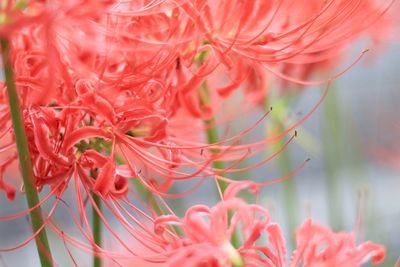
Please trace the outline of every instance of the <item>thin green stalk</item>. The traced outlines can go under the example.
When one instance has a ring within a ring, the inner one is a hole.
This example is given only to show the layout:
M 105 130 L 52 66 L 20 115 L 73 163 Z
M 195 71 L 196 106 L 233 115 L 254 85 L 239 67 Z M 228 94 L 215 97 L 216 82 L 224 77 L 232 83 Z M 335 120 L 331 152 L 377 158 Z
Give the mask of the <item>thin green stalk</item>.
M 216 121 L 214 117 L 209 118 L 211 119 L 204 120 L 204 124 L 207 130 L 206 129 L 207 140 L 209 144 L 217 143 L 219 140 L 218 131 L 216 127 Z M 200 99 L 202 105 L 210 105 L 209 89 L 206 80 L 201 86 L 199 91 Z M 197 61 L 199 65 L 203 64 L 208 55 L 209 54 L 205 51 L 198 55 Z M 224 169 L 224 164 L 219 161 L 212 161 L 212 167 L 216 169 Z M 228 185 L 225 181 L 218 180 L 217 182 L 220 188 L 222 193 L 224 192 Z
M 93 235 L 94 241 L 96 245 L 101 246 L 102 242 L 102 226 L 100 217 L 98 213 L 94 207 L 92 209 L 92 225 Z M 101 257 L 97 255 L 93 254 L 93 267 L 101 267 L 102 265 Z M 101 210 L 101 200 L 99 196 L 92 192 L 92 196 L 96 205 L 97 205 L 98 209 Z
M 165 210 L 161 208 L 156 199 L 153 192 L 151 192 L 148 188 L 143 185 L 139 179 L 131 179 L 134 186 L 137 190 L 139 194 L 143 199 L 147 200 L 149 205 L 154 209 L 155 214 L 159 216 L 165 214 Z M 181 232 L 177 226 L 174 225 L 172 226 L 176 232 L 181 234 Z
M 96 193 L 92 192 L 92 197 L 98 209 L 98 212 L 96 209 L 93 205 L 92 210 L 92 230 L 94 242 L 97 246 L 101 247 L 102 243 L 102 222 L 99 213 L 97 213 L 102 211 L 102 205 L 101 198 Z M 102 265 L 102 261 L 100 256 L 94 253 L 93 256 L 93 267 L 101 267 Z M 97 170 L 90 172 L 91 177 L 95 179 L 97 178 L 98 174 Z M 97 250 L 96 246 L 93 246 L 93 251 L 96 252 Z
M 211 144 L 217 143 L 219 140 L 218 131 L 216 125 L 216 120 L 213 116 L 209 119 L 203 121 L 206 128 L 207 142 Z M 206 105 L 210 104 L 209 94 L 207 82 L 204 82 L 200 89 L 200 98 L 202 105 Z M 235 230 L 232 236 L 231 241 L 232 244 L 236 249 L 239 245 L 239 239 L 237 234 Z M 212 161 L 212 168 L 219 170 L 223 170 L 224 166 L 223 162 L 217 161 Z M 218 185 L 220 188 L 223 194 L 228 186 L 227 182 L 221 180 L 217 180 Z M 229 218 L 231 218 L 232 214 L 229 214 Z M 218 175 L 223 175 L 222 173 Z
M 335 230 L 341 230 L 343 226 L 343 219 L 341 215 L 342 205 L 339 180 L 337 171 L 340 165 L 340 149 L 339 144 L 342 144 L 341 136 L 339 111 L 336 93 L 336 90 L 331 90 L 324 104 L 325 121 L 323 128 L 323 135 L 324 141 L 323 152 L 325 167 L 325 173 L 327 181 L 327 188 L 328 202 L 329 216 L 331 227 Z
M 298 205 L 298 195 L 295 181 L 294 177 L 289 178 L 291 179 L 287 179 L 281 183 L 283 202 L 284 212 L 286 215 L 286 219 L 288 226 L 289 236 L 288 240 L 290 244 L 294 245 L 294 233 L 297 226 L 299 222 Z M 274 109 L 271 115 L 271 119 L 269 123 L 269 127 L 266 129 L 272 134 L 280 133 L 284 131 L 285 127 L 283 123 L 284 113 L 286 113 L 287 103 L 287 99 L 276 108 L 274 105 Z M 293 170 L 289 153 L 287 149 L 283 149 L 275 159 L 277 169 L 280 176 L 285 176 Z M 284 146 L 286 142 L 285 138 L 281 138 L 275 142 L 271 148 L 274 152 Z M 269 103 L 266 101 L 265 106 L 266 108 L 270 108 Z
M 218 131 L 216 127 L 216 118 L 212 117 L 204 121 L 204 124 L 206 128 L 207 141 L 209 144 L 213 144 L 218 142 L 219 140 Z M 207 82 L 204 82 L 201 87 L 200 90 L 200 100 L 202 105 L 209 105 L 210 103 L 209 94 L 209 90 Z M 223 170 L 224 166 L 223 162 L 217 161 L 213 161 L 212 163 L 212 167 L 218 170 Z M 228 185 L 226 181 L 217 180 L 217 182 L 220 188 L 222 193 L 225 191 Z
M 219 140 L 218 131 L 216 127 L 216 118 L 212 117 L 204 121 L 204 124 L 206 128 L 207 141 L 209 144 L 213 144 L 218 142 Z M 209 90 L 207 82 L 204 82 L 201 87 L 200 90 L 200 100 L 202 105 L 209 105 L 210 103 L 209 94 Z M 212 163 L 212 167 L 219 170 L 223 170 L 224 166 L 223 162 L 217 161 L 213 161 Z M 217 182 L 220 188 L 222 193 L 225 191 L 228 185 L 225 181 L 218 180 Z
M 219 140 L 218 131 L 216 125 L 216 118 L 212 117 L 203 121 L 206 128 L 207 142 L 211 144 L 217 143 Z M 209 105 L 210 103 L 209 90 L 208 85 L 206 81 L 204 81 L 199 90 L 200 100 L 202 105 Z M 204 51 L 199 54 L 196 60 L 201 67 L 208 55 L 208 51 Z M 231 243 L 234 248 L 238 248 L 239 244 L 239 239 L 238 235 L 235 230 L 231 238 Z M 212 168 L 219 170 L 223 170 L 224 166 L 223 162 L 217 161 L 212 161 Z M 217 180 L 218 185 L 222 193 L 225 191 L 228 186 L 227 182 L 221 180 Z M 232 215 L 231 213 L 228 213 L 229 219 L 231 219 Z M 207 43 L 207 41 L 204 42 Z M 218 174 L 221 175 L 223 174 Z M 240 266 L 242 265 L 237 265 Z
M 34 183 L 34 175 L 31 161 L 28 147 L 28 143 L 24 125 L 20 108 L 19 100 L 14 81 L 14 76 L 11 63 L 9 58 L 10 52 L 10 45 L 8 40 L 1 39 L 1 47 L 5 78 L 7 89 L 11 116 L 12 120 L 16 143 L 20 165 L 28 207 L 32 208 L 39 203 L 39 198 L 37 189 Z M 45 229 L 43 228 L 35 238 L 37 249 L 42 267 L 49 267 L 53 266 L 51 253 L 47 236 Z M 38 207 L 30 212 L 30 215 L 32 223 L 33 232 L 38 231 L 44 223 L 41 212 L 41 208 Z
M 294 176 L 282 182 L 283 194 L 283 203 L 285 210 L 288 225 L 289 235 L 289 240 L 290 244 L 294 244 L 294 240 L 293 238 L 295 230 L 298 224 L 299 217 L 297 203 L 298 205 L 298 195 L 295 181 Z M 292 166 L 290 156 L 286 149 L 282 150 L 276 158 L 276 162 L 278 170 L 281 176 L 287 175 L 292 170 Z M 276 144 L 277 147 L 282 147 L 286 144 L 284 139 L 280 139 Z M 279 125 L 280 132 L 284 130 L 282 125 Z
M 156 215 L 162 215 L 166 213 L 158 204 L 156 199 L 153 193 L 142 184 L 139 179 L 131 179 L 131 181 L 132 185 L 136 188 L 140 196 L 148 201 L 150 205 L 153 209 Z M 184 235 L 183 234 L 182 230 L 176 225 L 172 225 L 173 230 L 180 236 Z M 117 158 L 117 162 L 121 164 L 123 164 L 124 160 L 122 158 L 118 157 Z M 179 201 L 178 199 L 177 204 L 178 209 L 182 208 L 182 204 L 180 200 Z
M 92 205 L 92 230 L 94 242 L 98 247 L 102 247 L 102 222 L 99 213 L 102 209 L 102 204 L 100 196 L 93 192 L 91 194 L 96 206 L 97 206 L 98 210 Z M 87 145 L 87 143 L 81 143 L 78 149 L 82 154 L 86 149 L 91 148 L 101 152 L 104 148 L 99 140 L 94 141 L 90 141 Z M 102 259 L 97 253 L 93 253 L 93 267 L 102 267 Z M 98 170 L 97 169 L 90 171 L 90 176 L 95 179 L 98 177 Z M 97 246 L 93 245 L 93 251 L 98 252 Z M 90 118 L 89 125 L 93 125 L 93 120 L 94 119 Z M 107 151 L 107 148 L 104 149 Z
M 215 122 L 215 118 L 210 118 L 212 119 L 205 120 L 204 123 L 207 128 L 206 132 L 207 138 L 207 142 L 210 144 L 217 143 L 219 140 L 218 133 Z M 225 168 L 223 162 L 217 161 L 213 161 L 211 166 L 215 169 L 221 170 Z M 227 182 L 220 180 L 217 181 L 222 193 L 225 191 L 228 185 Z

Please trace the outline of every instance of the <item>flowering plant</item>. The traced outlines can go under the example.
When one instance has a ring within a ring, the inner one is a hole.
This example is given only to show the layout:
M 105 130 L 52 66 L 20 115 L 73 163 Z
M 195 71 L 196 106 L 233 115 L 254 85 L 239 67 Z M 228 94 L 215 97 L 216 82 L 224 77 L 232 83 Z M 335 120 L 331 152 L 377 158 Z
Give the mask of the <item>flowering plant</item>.
M 131 258 L 172 266 L 182 263 L 187 266 L 283 266 L 287 263 L 284 239 L 279 226 L 270 222 L 267 210 L 259 205 L 248 204 L 236 195 L 243 187 L 260 188 L 286 179 L 303 168 L 307 161 L 274 181 L 239 182 L 229 176 L 261 166 L 273 159 L 289 145 L 297 135 L 296 128 L 312 114 L 326 95 L 327 89 L 316 106 L 300 120 L 273 135 L 245 144 L 242 139 L 273 113 L 272 107 L 255 123 L 237 134 L 218 138 L 218 126 L 234 121 L 235 115 L 223 110 L 239 93 L 249 109 L 254 109 L 267 99 L 271 83 L 284 90 L 292 82 L 301 85 L 327 85 L 340 76 L 361 59 L 365 51 L 349 67 L 330 78 L 314 81 L 309 78 L 317 71 L 335 65 L 350 43 L 363 32 L 377 36 L 375 22 L 387 26 L 389 22 L 381 19 L 391 5 L 391 1 L 364 0 L 294 1 L 287 0 L 255 1 L 250 0 L 220 1 L 195 0 L 85 1 L 2 1 L 0 33 L 5 80 L 0 87 L 1 156 L 0 167 L 0 188 L 11 202 L 19 192 L 26 195 L 29 207 L 25 211 L 0 217 L 4 220 L 14 219 L 30 213 L 34 233 L 25 242 L 1 250 L 14 250 L 35 239 L 42 266 L 57 265 L 45 231 L 51 229 L 67 246 L 72 245 L 93 255 L 94 266 L 100 266 L 104 260 L 120 265 Z M 357 246 L 352 234 L 336 234 L 308 219 L 296 232 L 296 249 L 288 266 L 338 266 L 358 266 L 372 255 L 374 263 L 379 263 L 385 254 L 383 247 L 367 242 Z M 193 194 L 207 179 L 214 179 L 221 201 L 213 208 L 198 205 L 191 207 L 183 218 L 177 216 L 166 200 L 170 198 L 180 198 Z M 73 218 L 81 239 L 68 234 L 53 218 L 59 206 L 65 207 Z M 286 136 L 290 136 L 284 144 L 260 162 L 243 167 L 243 164 Z M 4 173 L 18 162 L 22 185 L 20 192 Z M 117 241 L 124 253 L 107 248 L 101 234 L 104 226 Z M 192 188 L 174 193 L 174 184 L 193 181 Z M 127 242 L 124 235 L 134 239 L 144 247 L 144 254 Z M 124 228 L 122 236 L 110 223 L 106 212 Z M 43 208 L 52 197 L 56 197 L 50 210 Z M 63 198 L 74 195 L 74 201 L 68 202 Z M 68 249 L 73 264 L 78 264 Z

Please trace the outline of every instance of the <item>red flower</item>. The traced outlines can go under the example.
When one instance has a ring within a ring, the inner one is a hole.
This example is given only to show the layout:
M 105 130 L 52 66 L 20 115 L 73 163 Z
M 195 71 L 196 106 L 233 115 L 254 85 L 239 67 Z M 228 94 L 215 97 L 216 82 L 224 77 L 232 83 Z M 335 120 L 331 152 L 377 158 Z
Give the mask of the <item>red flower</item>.
M 259 124 L 260 120 L 251 127 L 232 137 L 225 138 L 213 144 L 206 144 L 199 138 L 186 135 L 180 136 L 182 129 L 174 129 L 174 123 L 181 120 L 193 133 L 198 130 L 195 125 L 211 118 L 221 100 L 227 99 L 233 91 L 245 84 L 245 92 L 256 91 L 255 100 L 262 98 L 269 72 L 287 80 L 293 80 L 274 68 L 281 64 L 297 64 L 309 66 L 336 56 L 334 52 L 344 46 L 384 13 L 390 1 L 381 6 L 375 6 L 373 1 L 346 0 L 317 1 L 310 5 L 308 0 L 294 1 L 280 0 L 270 1 L 234 0 L 208 1 L 204 0 L 152 1 L 83 1 L 79 0 L 67 1 L 56 0 L 52 1 L 26 1 L 26 7 L 15 7 L 15 0 L 1 6 L 1 15 L 8 19 L 0 28 L 0 37 L 9 39 L 12 45 L 11 56 L 17 89 L 19 94 L 36 184 L 39 190 L 48 185 L 50 192 L 40 203 L 47 201 L 52 195 L 56 196 L 56 202 L 46 220 L 62 238 L 76 245 L 91 249 L 62 232 L 50 218 L 59 203 L 67 205 L 61 198 L 72 180 L 81 223 L 75 221 L 81 233 L 90 243 L 94 243 L 87 221 L 85 199 L 96 209 L 113 236 L 125 245 L 122 239 L 107 223 L 92 197 L 92 193 L 97 194 L 130 234 L 145 244 L 149 239 L 157 245 L 155 261 L 177 262 L 183 259 L 190 259 L 189 265 L 208 263 L 218 265 L 242 261 L 252 264 L 265 263 L 283 265 L 285 251 L 279 227 L 270 223 L 267 211 L 256 205 L 249 205 L 235 197 L 235 184 L 225 194 L 225 200 L 212 209 L 201 206 L 192 207 L 183 219 L 172 216 L 158 218 L 154 234 L 126 210 L 125 204 L 140 214 L 128 198 L 130 194 L 129 180 L 135 179 L 151 193 L 155 193 L 161 202 L 168 197 L 180 197 L 188 194 L 208 177 L 232 182 L 218 174 L 243 171 L 265 164 L 278 153 L 249 167 L 237 168 L 238 163 L 264 150 L 264 145 L 277 140 L 292 131 L 297 124 L 275 137 L 250 144 L 239 144 L 240 138 Z M 0 151 L 9 153 L 4 161 L 0 162 L 0 188 L 12 200 L 16 191 L 3 177 L 5 169 L 16 159 L 14 140 L 8 138 L 12 128 L 6 98 L 6 89 L 3 85 L 0 90 L 0 138 L 3 142 Z M 168 193 L 174 181 L 201 178 L 192 189 L 176 194 Z M 158 230 L 173 222 L 180 224 L 185 235 L 179 236 L 167 230 L 163 233 Z M 242 235 L 243 243 L 235 249 L 230 242 L 235 227 Z M 264 246 L 260 247 L 254 242 L 263 234 L 267 234 L 272 247 Z M 229 162 L 225 169 L 216 169 L 210 166 L 213 161 Z M 114 254 L 98 249 L 95 253 L 113 258 Z M 126 215 L 142 228 L 143 233 L 128 222 Z M 3 217 L 8 219 L 20 216 L 26 212 Z M 235 214 L 231 219 L 227 216 L 228 210 Z M 221 72 L 228 78 L 221 82 Z M 293 140 L 294 134 L 281 150 Z M 304 13 L 303 6 L 310 6 Z M 209 84 L 209 93 L 204 89 Z M 148 212 L 154 213 L 152 206 Z
M 280 226 L 270 222 L 268 211 L 258 205 L 248 204 L 235 196 L 238 190 L 244 187 L 239 184 L 229 186 L 225 194 L 224 200 L 212 208 L 200 205 L 194 206 L 188 210 L 182 219 L 175 216 L 161 216 L 155 222 L 155 232 L 164 239 L 165 247 L 165 266 L 174 266 L 184 262 L 187 267 L 214 266 L 259 266 L 282 267 L 286 266 L 286 248 Z M 334 233 L 327 227 L 316 224 L 311 220 L 307 220 L 296 232 L 296 249 L 293 253 L 289 266 L 293 267 L 300 266 L 330 266 L 353 267 L 359 266 L 372 257 L 373 263 L 380 263 L 384 258 L 385 250 L 382 246 L 367 242 L 356 246 L 354 234 L 340 233 Z M 232 245 L 231 241 L 235 231 L 238 235 L 240 242 L 236 248 Z M 182 230 L 182 235 L 176 233 L 172 225 Z

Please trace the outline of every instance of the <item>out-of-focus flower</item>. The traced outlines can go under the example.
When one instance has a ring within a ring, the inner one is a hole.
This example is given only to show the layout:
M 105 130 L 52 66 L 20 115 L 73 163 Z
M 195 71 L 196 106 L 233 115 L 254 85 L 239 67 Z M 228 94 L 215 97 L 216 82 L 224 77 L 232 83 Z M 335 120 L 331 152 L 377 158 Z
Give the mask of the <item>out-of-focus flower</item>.
M 371 257 L 374 264 L 378 264 L 382 262 L 385 255 L 385 251 L 384 247 L 370 242 L 365 242 L 359 245 L 356 245 L 355 236 L 351 233 L 334 233 L 328 228 L 324 226 L 316 224 L 312 220 L 308 220 L 296 231 L 296 249 L 291 258 L 290 266 L 341 266 L 345 267 L 350 266 L 359 266 L 364 263 Z
M 357 4 L 353 2 L 359 9 L 359 11 L 354 10 L 349 12 L 347 15 L 355 19 L 351 21 L 343 20 L 339 27 L 333 31 L 338 33 L 345 38 L 333 45 L 328 46 L 325 50 L 321 51 L 315 50 L 308 55 L 314 60 L 310 61 L 301 59 L 281 64 L 278 69 L 282 73 L 283 77 L 290 77 L 290 79 L 282 79 L 277 82 L 281 91 L 285 91 L 301 88 L 305 85 L 314 83 L 307 82 L 315 75 L 329 73 L 344 61 L 346 57 L 349 53 L 347 53 L 350 47 L 355 41 L 361 37 L 368 37 L 372 42 L 373 52 L 376 52 L 381 44 L 391 38 L 391 34 L 394 29 L 394 22 L 387 13 L 376 14 L 376 10 L 382 2 L 376 1 L 365 1 Z M 316 7 L 321 3 L 318 1 L 309 1 L 314 3 L 310 5 L 300 14 L 293 16 L 294 18 L 311 17 Z M 353 3 L 343 1 L 340 5 L 345 9 L 345 5 Z M 350 30 L 345 34 L 345 30 L 341 30 L 341 27 L 345 27 Z M 300 8 L 293 8 L 295 13 Z M 371 16 L 366 14 L 374 14 L 377 16 Z
M 216 2 L 204 1 L 189 3 L 183 7 L 188 14 L 197 24 L 203 42 L 199 47 L 200 51 L 204 50 L 209 52 L 209 56 L 204 63 L 205 67 L 198 70 L 195 77 L 191 80 L 192 88 L 216 67 L 222 65 L 228 77 L 226 85 L 215 88 L 221 95 L 226 96 L 250 78 L 249 75 L 260 67 L 268 73 L 275 75 L 284 80 L 302 84 L 314 84 L 308 81 L 310 75 L 318 67 L 334 65 L 345 48 L 365 31 L 384 14 L 391 2 L 373 1 L 343 1 L 220 1 Z M 262 85 L 254 82 L 253 86 Z M 260 86 L 258 90 L 266 90 Z M 386 23 L 382 28 L 388 28 Z
M 258 205 L 248 204 L 243 200 L 235 196 L 237 192 L 243 186 L 231 185 L 226 192 L 223 200 L 212 208 L 200 205 L 194 206 L 188 210 L 182 219 L 175 216 L 161 216 L 155 220 L 155 232 L 163 238 L 165 243 L 165 262 L 162 266 L 174 266 L 184 262 L 187 267 L 214 266 L 287 266 L 285 242 L 279 225 L 270 222 L 268 211 Z M 382 246 L 367 242 L 356 246 L 354 233 L 333 233 L 329 228 L 317 224 L 308 219 L 296 232 L 296 249 L 293 253 L 288 266 L 335 266 L 352 267 L 359 266 L 372 257 L 373 263 L 380 263 L 384 258 L 385 250 Z M 239 235 L 240 243 L 237 248 L 232 245 L 231 240 L 235 232 Z M 182 231 L 182 235 L 175 233 L 173 225 Z

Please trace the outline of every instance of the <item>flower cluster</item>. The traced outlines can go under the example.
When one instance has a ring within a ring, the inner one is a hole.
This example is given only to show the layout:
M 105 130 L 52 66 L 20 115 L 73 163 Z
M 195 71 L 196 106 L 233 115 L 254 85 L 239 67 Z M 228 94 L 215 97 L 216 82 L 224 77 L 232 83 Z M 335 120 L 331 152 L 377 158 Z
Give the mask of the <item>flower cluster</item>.
M 211 208 L 201 205 L 192 206 L 181 219 L 173 215 L 159 216 L 155 221 L 154 231 L 159 237 L 163 251 L 155 254 L 153 259 L 157 259 L 164 266 L 176 266 L 184 262 L 186 266 L 198 267 L 203 266 L 269 266 L 273 267 L 288 266 L 294 267 L 299 266 L 359 266 L 371 258 L 374 264 L 379 264 L 383 259 L 386 251 L 382 246 L 367 242 L 356 246 L 354 234 L 344 233 L 334 233 L 328 228 L 309 220 L 299 227 L 296 233 L 296 247 L 287 266 L 287 251 L 282 232 L 279 225 L 271 222 L 268 211 L 259 205 L 246 203 L 243 199 L 236 197 L 239 190 L 251 185 L 238 182 L 229 186 L 224 195 L 224 199 L 215 206 Z M 240 233 L 236 238 L 240 239 L 240 243 L 234 246 L 231 241 L 235 238 L 234 233 Z
M 142 223 L 131 213 L 141 213 L 129 199 L 132 195 L 139 199 L 135 183 L 160 199 L 184 196 L 196 189 L 198 185 L 186 192 L 170 193 L 174 182 L 195 178 L 201 183 L 207 176 L 229 183 L 236 183 L 220 174 L 244 171 L 264 164 L 275 155 L 252 166 L 238 168 L 240 162 L 263 151 L 264 146 L 288 135 L 292 135 L 287 144 L 295 137 L 294 126 L 273 137 L 249 144 L 242 144 L 240 138 L 260 123 L 268 113 L 253 126 L 234 136 L 208 142 L 202 134 L 213 129 L 220 123 L 214 117 L 235 92 L 242 91 L 248 100 L 265 100 L 267 87 L 272 78 L 300 84 L 323 84 L 331 79 L 309 83 L 309 76 L 321 67 L 333 65 L 350 42 L 367 30 L 373 35 L 374 31 L 369 29 L 389 8 L 391 1 L 360 0 L 299 1 L 281 0 L 232 0 L 211 1 L 203 0 L 77 1 L 27 1 L 8 1 L 0 6 L 0 37 L 11 43 L 10 60 L 19 97 L 37 189 L 49 188 L 50 192 L 43 201 L 54 195 L 59 201 L 73 182 L 81 222 L 88 222 L 85 206 L 89 201 L 103 219 L 103 214 L 92 199 L 92 193 L 100 198 L 135 238 L 147 238 L 160 245 L 164 251 L 148 261 L 164 261 L 172 266 L 186 259 L 189 266 L 222 266 L 239 261 L 249 266 L 284 266 L 286 259 L 282 235 L 278 226 L 270 223 L 267 212 L 259 206 L 246 204 L 227 189 L 224 200 L 213 209 L 197 206 L 191 208 L 183 219 L 170 215 L 158 217 L 153 207 L 148 207 L 156 228 L 156 233 L 138 232 Z M 305 265 L 321 261 L 329 265 L 352 258 L 355 267 L 371 254 L 381 255 L 381 248 L 369 243 L 356 247 L 351 236 L 334 234 L 310 221 L 304 224 L 297 233 L 298 247 L 289 266 L 297 266 L 302 258 Z M 0 86 L 0 138 L 1 142 L 0 187 L 10 201 L 16 196 L 16 189 L 3 173 L 18 159 L 10 111 L 7 102 L 7 87 L 3 82 Z M 104 257 L 117 258 L 114 254 L 95 245 L 89 228 L 80 231 L 95 248 L 92 252 Z M 50 219 L 47 224 L 67 242 L 91 250 L 89 246 L 65 234 Z M 234 248 L 230 242 L 235 231 L 242 233 L 243 244 Z M 254 243 L 265 232 L 273 249 Z M 175 235 L 167 226 L 171 223 L 179 224 L 185 236 Z M 212 162 L 226 162 L 228 166 L 221 168 L 213 166 Z M 330 247 L 321 253 L 316 249 L 322 243 Z M 136 227 L 129 223 L 125 216 L 136 222 Z

